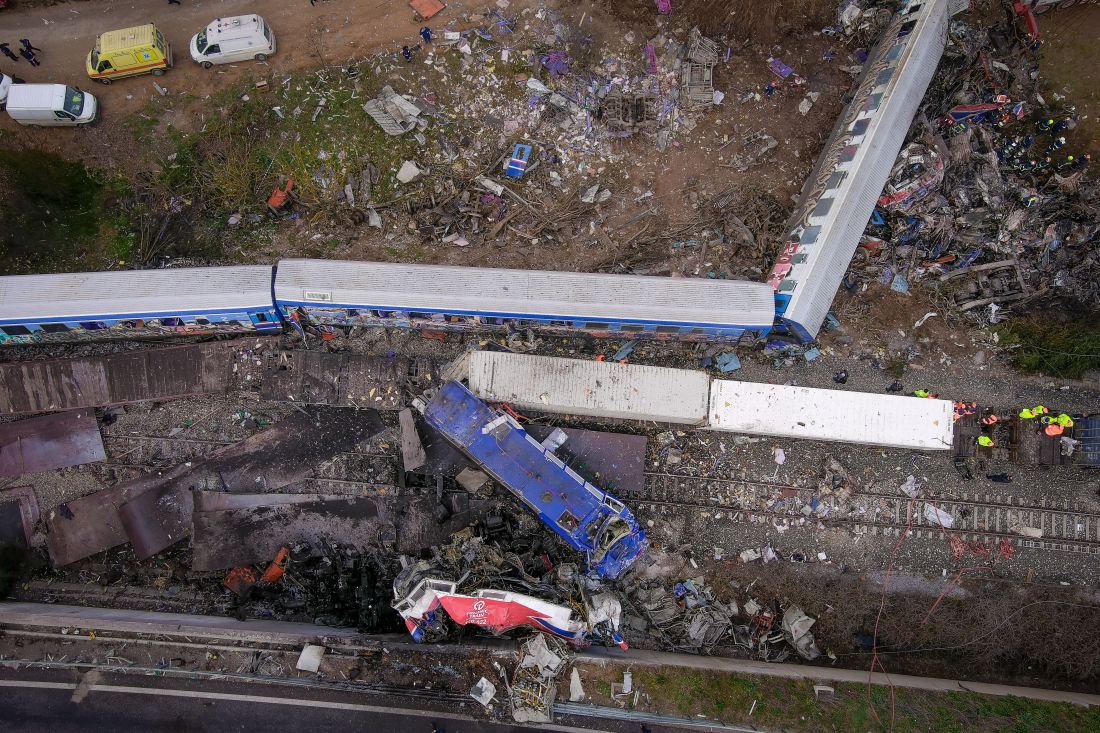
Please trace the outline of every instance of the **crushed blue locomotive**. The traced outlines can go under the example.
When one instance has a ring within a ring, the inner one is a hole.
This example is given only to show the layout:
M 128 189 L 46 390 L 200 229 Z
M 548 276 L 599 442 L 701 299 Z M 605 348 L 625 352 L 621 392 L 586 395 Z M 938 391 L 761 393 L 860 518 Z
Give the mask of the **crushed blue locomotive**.
M 495 411 L 458 381 L 445 383 L 422 409 L 427 422 L 536 513 L 540 519 L 574 549 L 585 553 L 590 572 L 607 579 L 616 579 L 648 548 L 648 541 L 631 512 L 618 499 L 592 484 L 566 466 L 552 451 L 534 439 L 509 415 Z

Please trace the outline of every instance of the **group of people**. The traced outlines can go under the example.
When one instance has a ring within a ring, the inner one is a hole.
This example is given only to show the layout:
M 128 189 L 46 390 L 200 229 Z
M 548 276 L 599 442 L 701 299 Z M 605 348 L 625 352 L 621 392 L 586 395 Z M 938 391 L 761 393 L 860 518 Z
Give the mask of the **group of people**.
M 10 44 L 5 42 L 0 44 L 0 52 L 9 59 L 17 63 L 20 56 L 34 67 L 41 65 L 35 54 L 41 53 L 41 49 L 34 47 L 26 37 L 20 40 L 21 47 L 18 55 L 10 48 Z
M 1036 420 L 1041 427 L 1042 433 L 1050 437 L 1061 437 L 1067 429 L 1074 427 L 1074 421 L 1070 415 L 1064 412 L 1056 415 L 1051 414 L 1050 409 L 1041 404 L 1034 407 L 1027 407 L 1020 410 L 1018 416 L 1021 421 Z M 994 427 L 1002 419 L 992 411 L 988 411 L 978 421 L 982 429 L 976 441 L 980 447 L 993 448 L 996 444 L 992 436 Z M 953 417 L 956 421 L 964 417 L 978 414 L 979 409 L 977 403 L 957 401 L 953 403 Z M 924 388 L 913 391 L 913 396 L 921 398 L 935 399 L 939 396 Z
M 406 63 L 411 63 L 414 52 L 420 49 L 420 43 L 411 48 L 407 45 L 403 46 L 401 52 L 402 56 Z M 429 27 L 425 26 L 418 33 L 423 40 L 425 45 L 432 45 L 433 33 Z

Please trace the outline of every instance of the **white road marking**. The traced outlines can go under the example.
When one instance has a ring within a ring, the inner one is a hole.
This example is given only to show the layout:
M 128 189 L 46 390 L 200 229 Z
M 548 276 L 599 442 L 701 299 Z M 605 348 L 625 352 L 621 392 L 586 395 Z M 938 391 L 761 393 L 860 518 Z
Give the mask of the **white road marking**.
M 398 709 L 378 706 L 317 700 L 306 700 L 286 698 L 188 690 L 148 688 L 112 685 L 93 685 L 88 691 L 159 696 L 196 698 L 200 697 L 205 700 L 218 700 L 319 708 L 426 718 L 443 718 L 468 722 L 488 722 L 467 715 L 442 711 L 432 711 L 404 708 Z M 12 680 L 0 680 L 0 687 L 75 690 L 80 686 L 74 683 Z M 595 728 L 580 728 L 551 724 L 540 724 L 538 730 L 558 731 L 562 733 L 591 733 Z

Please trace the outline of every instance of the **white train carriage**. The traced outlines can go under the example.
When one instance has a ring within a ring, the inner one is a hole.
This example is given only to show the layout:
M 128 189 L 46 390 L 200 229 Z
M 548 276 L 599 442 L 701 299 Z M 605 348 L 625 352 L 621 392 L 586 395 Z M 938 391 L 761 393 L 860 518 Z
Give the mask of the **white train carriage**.
M 292 259 L 279 262 L 275 282 L 275 302 L 288 322 L 326 327 L 363 325 L 450 330 L 499 329 L 532 329 L 570 333 L 583 332 L 599 336 L 664 338 L 682 340 L 733 340 L 747 334 L 757 338 L 768 334 L 774 319 L 772 289 L 765 283 L 737 281 L 383 263 Z
M 271 289 L 272 268 L 268 266 L 215 267 L 14 276 L 0 277 L 0 344 L 7 345 L 157 336 L 281 331 L 282 327 L 274 307 Z

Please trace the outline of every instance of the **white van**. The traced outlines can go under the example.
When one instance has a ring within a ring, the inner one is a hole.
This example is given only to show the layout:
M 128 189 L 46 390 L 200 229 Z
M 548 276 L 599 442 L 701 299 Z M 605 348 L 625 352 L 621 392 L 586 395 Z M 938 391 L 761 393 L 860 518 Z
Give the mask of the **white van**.
M 6 110 L 10 117 L 20 124 L 30 126 L 71 126 L 91 123 L 96 117 L 98 109 L 97 100 L 93 95 L 70 86 L 59 84 L 13 84 L 8 91 Z
M 272 32 L 260 15 L 252 14 L 217 19 L 192 38 L 189 50 L 194 61 L 201 64 L 206 69 L 214 65 L 252 59 L 263 61 L 276 52 L 276 41 Z

